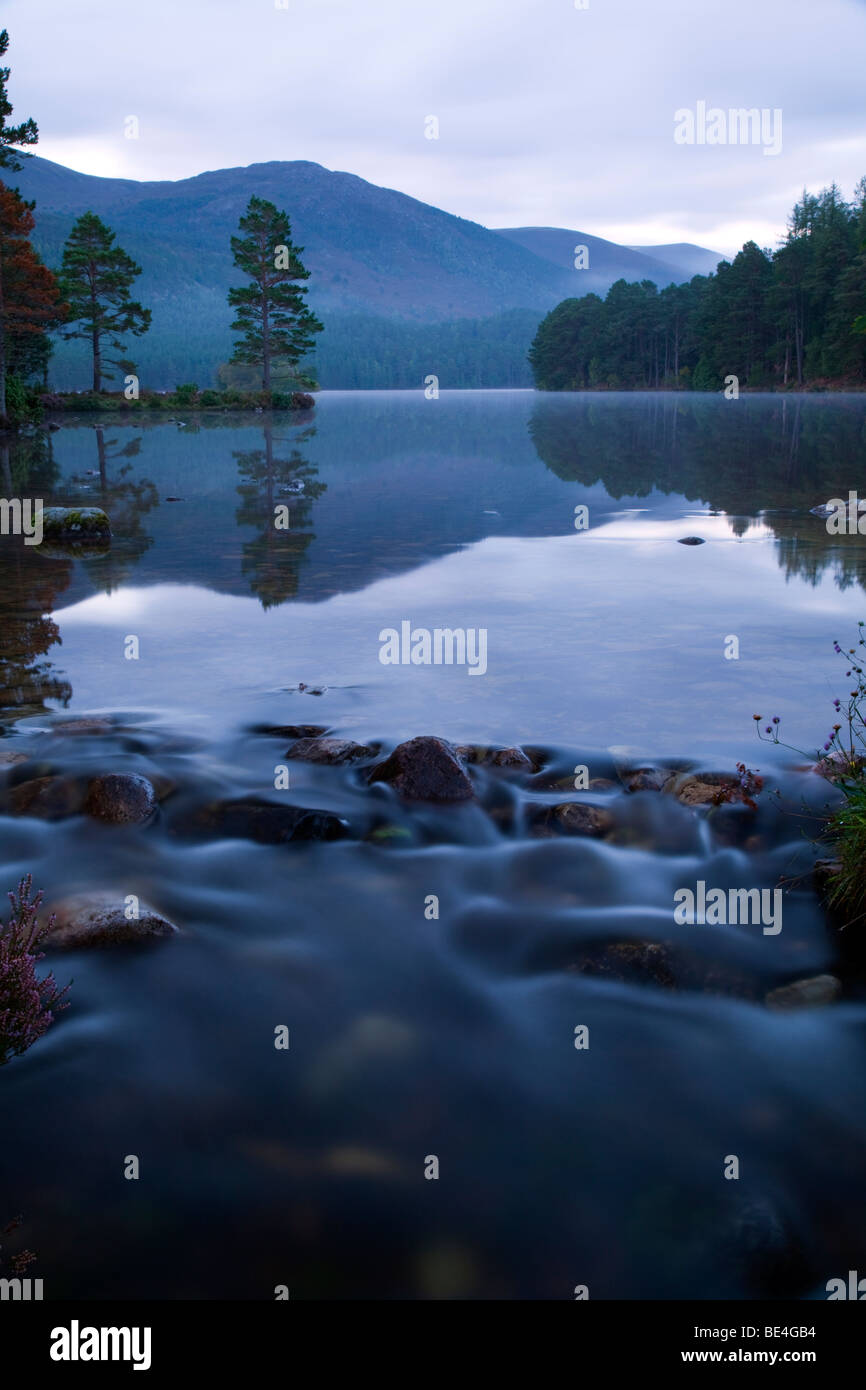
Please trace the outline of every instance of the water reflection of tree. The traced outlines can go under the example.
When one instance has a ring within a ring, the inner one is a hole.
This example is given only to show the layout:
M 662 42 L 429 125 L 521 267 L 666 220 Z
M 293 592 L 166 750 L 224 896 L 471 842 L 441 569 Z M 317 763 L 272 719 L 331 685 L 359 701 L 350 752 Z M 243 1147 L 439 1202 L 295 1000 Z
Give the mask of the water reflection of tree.
M 534 408 L 528 430 L 540 458 L 558 477 L 589 487 L 600 483 L 612 498 L 643 497 L 653 491 L 675 493 L 729 515 L 734 534 L 743 536 L 759 517 L 778 539 L 778 560 L 784 571 L 816 585 L 830 568 L 840 589 L 858 583 L 866 588 L 866 538 L 830 536 L 820 518 L 807 515 L 812 507 L 857 487 L 866 496 L 862 463 L 866 441 L 866 412 L 861 401 L 803 402 L 802 397 L 733 402 L 651 394 L 645 397 L 545 398 Z
M 109 548 L 84 559 L 88 575 L 97 589 L 110 594 L 126 581 L 133 568 L 153 543 L 153 537 L 145 531 L 141 519 L 160 503 L 157 488 L 151 480 L 131 476 L 132 462 L 141 452 L 141 438 L 136 436 L 120 447 L 115 439 L 105 440 L 105 429 L 99 426 L 95 427 L 97 468 L 86 475 L 74 475 L 67 481 L 63 501 L 100 507 L 107 513 L 111 521 L 113 539 Z
M 66 705 L 71 697 L 71 685 L 57 674 L 51 662 L 37 660 L 61 640 L 57 625 L 49 616 L 61 592 L 68 587 L 72 572 L 72 561 L 39 555 L 37 547 L 26 546 L 22 537 L 0 537 L 0 722 L 7 723 L 26 715 L 45 713 L 47 699 Z M 27 498 L 36 501 L 49 496 L 57 474 L 49 436 L 40 434 L 19 439 L 0 441 L 0 496 Z
M 326 484 L 315 481 L 318 471 L 297 448 L 316 433 L 313 427 L 306 428 L 289 441 L 274 436 L 272 426 L 266 424 L 263 428 L 264 449 L 233 452 L 243 481 L 237 490 L 243 501 L 235 514 L 238 524 L 257 527 L 260 533 L 243 547 L 242 572 L 249 580 L 251 590 L 259 599 L 265 609 L 279 605 L 296 594 L 300 568 L 306 552 L 315 535 L 308 529 L 314 501 L 326 491 Z M 288 507 L 289 529 L 277 529 L 277 507 Z M 274 446 L 277 442 L 291 442 L 292 448 L 288 457 L 277 457 Z

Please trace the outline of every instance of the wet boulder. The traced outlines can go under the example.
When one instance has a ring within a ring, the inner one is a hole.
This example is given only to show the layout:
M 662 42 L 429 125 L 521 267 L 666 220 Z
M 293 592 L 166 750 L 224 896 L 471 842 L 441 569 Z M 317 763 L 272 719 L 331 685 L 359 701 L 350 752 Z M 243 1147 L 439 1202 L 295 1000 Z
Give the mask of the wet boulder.
M 375 757 L 377 749 L 371 746 L 359 744 L 351 740 L 330 737 L 301 737 L 286 753 L 286 758 L 306 761 L 318 764 L 335 765 L 361 761 Z
M 604 838 L 614 827 L 614 818 L 607 809 L 588 803 L 571 801 L 552 807 L 543 807 L 533 820 L 533 829 L 536 834 L 557 834 L 595 838 Z
M 217 802 L 199 809 L 189 823 L 189 830 L 200 833 L 215 833 L 227 838 L 249 839 L 261 844 L 276 845 L 301 841 L 331 841 L 343 838 L 348 832 L 347 823 L 337 816 L 327 812 L 273 802 L 261 798 L 247 797 Z
M 97 777 L 91 780 L 83 809 L 88 814 L 97 819 L 114 824 L 140 824 L 149 820 L 155 812 L 157 799 L 153 784 L 146 778 L 138 774 L 114 773 Z
M 726 802 L 745 802 L 744 791 L 736 774 L 708 773 L 691 775 L 680 780 L 673 789 L 674 794 L 680 803 L 687 806 L 720 805 Z
M 494 748 L 472 745 L 458 745 L 454 751 L 460 760 L 467 763 L 533 773 L 536 765 L 521 748 L 514 746 L 503 748 Z
M 387 759 L 373 768 L 368 779 L 369 783 L 384 782 L 406 800 L 438 802 L 459 802 L 471 799 L 475 795 L 472 783 L 453 746 L 441 738 L 429 736 L 420 736 L 398 745 Z
M 660 792 L 668 790 L 675 775 L 668 769 L 651 766 L 640 767 L 624 768 L 619 771 L 620 778 L 627 791 L 632 793 L 647 790 Z
M 256 725 L 251 732 L 289 739 L 312 739 L 327 734 L 328 730 L 325 726 L 309 724 L 291 724 L 287 725 Z
M 839 979 L 829 973 L 798 980 L 773 990 L 767 994 L 765 1002 L 769 1008 L 780 1011 L 802 1008 L 825 1006 L 835 1002 L 841 994 L 842 986 Z
M 20 764 L 29 760 L 28 755 L 19 751 L 6 751 L 0 750 L 0 768 L 6 768 Z
M 37 522 L 41 522 L 44 539 L 55 544 L 63 544 L 67 542 L 82 544 L 102 542 L 111 538 L 111 529 L 109 517 L 102 509 L 94 507 L 69 508 L 65 507 L 48 507 L 37 514 Z
M 116 726 L 112 720 L 102 717 L 89 717 L 86 716 L 54 723 L 51 729 L 52 734 L 66 736 L 77 736 L 108 735 L 115 731 Z
M 87 783 L 82 779 L 69 777 L 43 776 L 21 782 L 6 789 L 0 801 L 0 809 L 7 814 L 53 821 L 64 819 L 81 813 L 87 794 Z
M 46 948 L 60 950 L 109 946 L 153 941 L 177 935 L 179 930 L 173 923 L 145 903 L 134 901 L 115 891 L 74 895 L 53 908 L 54 925 L 45 941 Z

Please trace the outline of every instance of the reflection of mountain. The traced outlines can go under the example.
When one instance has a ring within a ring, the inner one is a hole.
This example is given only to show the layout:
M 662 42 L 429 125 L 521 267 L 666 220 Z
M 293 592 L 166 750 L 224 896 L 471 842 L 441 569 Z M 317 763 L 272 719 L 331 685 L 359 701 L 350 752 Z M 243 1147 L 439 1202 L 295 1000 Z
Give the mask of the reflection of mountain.
M 785 572 L 817 584 L 825 570 L 832 568 L 840 589 L 858 582 L 866 588 L 866 537 L 831 537 L 821 519 L 807 515 L 813 506 L 857 488 L 866 497 L 864 454 L 866 432 L 861 400 L 832 399 L 832 415 L 813 400 L 805 410 L 802 397 L 724 401 L 647 394 L 624 406 L 621 395 L 563 401 L 546 396 L 536 404 L 528 428 L 541 460 L 560 478 L 590 487 L 600 483 L 613 498 L 648 496 L 653 491 L 678 494 L 730 515 L 734 534 L 744 535 L 758 514 L 778 539 L 778 560 Z
M 238 525 L 259 527 L 260 534 L 243 546 L 242 573 L 249 578 L 251 591 L 258 596 L 264 608 L 276 607 L 297 593 L 299 569 L 308 547 L 315 537 L 306 527 L 310 519 L 313 502 L 326 491 L 326 485 L 315 481 L 317 471 L 294 446 L 288 458 L 278 458 L 274 452 L 273 426 L 265 425 L 263 431 L 265 449 L 233 452 L 244 481 L 237 490 L 243 500 L 236 514 Z M 307 429 L 293 443 L 300 443 L 311 437 L 315 430 Z
M 70 685 L 56 674 L 51 662 L 37 660 L 60 640 L 57 625 L 46 615 L 54 608 L 59 594 L 70 584 L 71 562 L 39 556 L 35 547 L 25 545 L 21 537 L 0 537 L 0 722 L 8 722 L 24 715 L 42 713 L 49 698 L 67 704 L 72 694 Z M 49 436 L 39 436 L 0 443 L 0 493 L 5 497 L 44 497 L 49 493 L 56 472 Z

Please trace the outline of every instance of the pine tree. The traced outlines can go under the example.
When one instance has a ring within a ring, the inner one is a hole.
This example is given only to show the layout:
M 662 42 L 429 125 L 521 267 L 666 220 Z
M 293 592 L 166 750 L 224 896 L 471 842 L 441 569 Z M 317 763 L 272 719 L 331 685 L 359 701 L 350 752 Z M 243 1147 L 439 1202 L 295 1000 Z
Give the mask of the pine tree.
M 8 370 L 16 370 L 22 376 L 27 376 L 46 362 L 50 346 L 46 333 L 63 322 L 66 310 L 58 283 L 53 274 L 42 264 L 28 239 L 34 225 L 33 204 L 23 200 L 17 192 L 0 184 L 0 419 L 5 419 L 7 411 L 6 388 Z
M 37 144 L 38 138 L 38 129 L 34 120 L 30 118 L 16 126 L 7 125 L 7 117 L 14 111 L 7 94 L 7 84 L 10 74 L 10 68 L 0 66 L 0 166 L 14 171 L 20 169 L 21 165 L 15 153 L 15 147 Z M 0 59 L 4 56 L 8 50 L 9 40 L 8 32 L 4 29 L 0 34 Z
M 298 283 L 310 278 L 300 259 L 303 248 L 292 245 L 290 219 L 272 203 L 253 196 L 239 224 L 241 236 L 230 239 L 235 265 L 249 277 L 251 285 L 229 289 L 228 302 L 237 312 L 231 328 L 243 335 L 235 347 L 232 362 L 251 363 L 261 367 L 263 391 L 270 391 L 272 366 L 279 359 L 293 369 L 313 346 L 315 333 L 322 331 L 322 325 L 309 309 L 304 298 L 308 291 Z
M 93 392 L 100 392 L 106 367 L 129 369 L 133 364 L 121 359 L 104 358 L 103 346 L 106 339 L 110 348 L 122 353 L 124 346 L 120 335 L 142 336 L 151 325 L 151 311 L 129 297 L 132 282 L 141 274 L 141 267 L 124 251 L 114 244 L 116 235 L 92 212 L 86 212 L 75 222 L 65 247 L 62 260 L 61 281 L 64 296 L 69 302 L 69 320 L 79 326 L 64 332 L 64 338 L 84 338 L 91 342 L 93 363 Z

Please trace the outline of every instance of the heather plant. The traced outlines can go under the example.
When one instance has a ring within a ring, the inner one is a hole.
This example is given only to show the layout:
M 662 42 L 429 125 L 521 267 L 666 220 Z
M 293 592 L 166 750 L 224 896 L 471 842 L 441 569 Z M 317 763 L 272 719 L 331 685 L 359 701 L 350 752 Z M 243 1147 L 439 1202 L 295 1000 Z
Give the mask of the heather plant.
M 37 1260 L 37 1255 L 28 1249 L 24 1249 L 8 1257 L 8 1268 L 13 1278 L 25 1278 L 28 1267 Z M 0 1230 L 0 1242 L 4 1240 L 22 1225 L 22 1216 L 17 1216 Z M 4 1261 L 7 1257 L 4 1244 L 0 1243 L 0 1275 L 3 1275 Z
M 832 873 L 827 893 L 829 905 L 847 916 L 849 922 L 866 916 L 866 669 L 859 663 L 866 660 L 865 623 L 861 620 L 858 645 L 844 650 L 838 641 L 833 642 L 834 652 L 845 660 L 848 667 L 845 674 L 852 686 L 846 698 L 834 698 L 833 707 L 839 722 L 834 723 L 821 748 L 816 751 L 816 769 L 836 786 L 843 796 L 842 805 L 829 816 L 825 833 L 838 859 L 838 872 Z M 780 718 L 776 715 L 763 728 L 761 715 L 754 715 L 758 736 L 764 741 L 780 744 L 806 756 L 806 751 L 785 743 L 780 736 Z
M 55 1012 L 67 1006 L 65 998 L 69 985 L 58 991 L 52 972 L 40 979 L 35 972 L 35 965 L 45 956 L 40 947 L 53 925 L 54 917 L 41 925 L 37 915 L 43 898 L 41 892 L 32 897 L 32 877 L 28 875 L 19 882 L 17 891 L 8 894 L 12 908 L 10 919 L 5 928 L 0 929 L 0 1066 L 22 1053 L 44 1034 L 53 1021 Z

